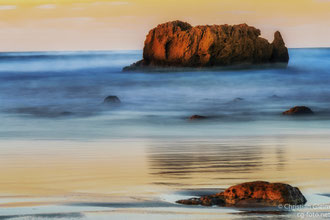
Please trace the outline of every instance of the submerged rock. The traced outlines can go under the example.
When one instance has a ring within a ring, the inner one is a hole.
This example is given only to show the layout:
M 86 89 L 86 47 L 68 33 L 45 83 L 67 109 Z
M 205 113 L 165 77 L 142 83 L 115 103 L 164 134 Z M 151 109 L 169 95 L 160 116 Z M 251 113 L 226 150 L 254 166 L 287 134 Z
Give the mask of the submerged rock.
M 62 116 L 69 116 L 73 115 L 73 112 L 65 111 L 62 112 L 61 111 L 59 115 Z
M 234 99 L 230 102 L 233 103 L 238 103 L 246 100 L 243 98 L 238 97 Z
M 108 96 L 104 99 L 104 103 L 121 103 L 120 99 L 116 96 Z
M 263 181 L 257 181 L 253 182 L 249 182 L 240 184 L 230 187 L 223 192 L 209 196 L 205 196 L 198 198 L 194 198 L 186 200 L 180 200 L 176 202 L 178 203 L 187 205 L 220 206 L 228 206 L 247 207 L 270 206 L 275 206 L 288 204 L 293 205 L 304 205 L 307 201 L 306 199 L 297 187 L 293 187 L 287 184 L 281 183 L 271 183 Z
M 55 108 L 51 106 L 35 106 L 31 107 L 21 107 L 9 110 L 10 113 L 15 113 L 37 117 L 46 118 L 57 118 L 70 116 L 74 115 L 74 113 L 69 111 L 62 111 L 61 109 Z
M 238 97 L 232 100 L 235 102 L 243 101 L 245 99 L 243 98 Z
M 275 94 L 271 96 L 270 95 L 270 99 L 275 100 L 280 100 L 281 98 L 281 97 Z
M 265 39 L 260 37 L 260 30 L 246 24 L 234 25 L 218 25 L 192 26 L 188 23 L 180 21 L 174 21 L 158 25 L 158 26 L 150 31 L 146 38 L 143 53 L 143 60 L 123 69 L 125 70 L 133 70 L 143 67 L 197 67 L 204 67 L 223 66 L 239 64 L 249 64 L 272 63 L 279 62 L 284 63 L 288 63 L 289 57 L 288 51 L 281 35 L 277 30 L 274 35 L 274 40 L 271 44 Z
M 207 119 L 207 117 L 205 116 L 198 115 L 194 115 L 189 118 L 191 120 L 196 120 Z
M 310 115 L 315 113 L 309 108 L 305 106 L 296 106 L 282 113 L 284 115 Z

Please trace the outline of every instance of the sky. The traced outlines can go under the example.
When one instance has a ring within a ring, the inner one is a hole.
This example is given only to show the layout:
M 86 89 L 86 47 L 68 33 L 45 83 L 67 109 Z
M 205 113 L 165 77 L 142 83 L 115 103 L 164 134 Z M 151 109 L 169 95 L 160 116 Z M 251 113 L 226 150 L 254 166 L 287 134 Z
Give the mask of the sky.
M 273 40 L 273 34 L 277 29 L 281 32 L 288 47 L 330 47 L 330 0 L 162 0 L 47 0 L 0 0 L 0 51 L 27 51 L 90 50 L 131 50 L 142 49 L 145 37 L 149 30 L 158 24 L 174 20 L 180 20 L 188 22 L 193 25 L 214 24 L 233 24 L 246 23 L 260 29 L 263 37 L 271 41 Z

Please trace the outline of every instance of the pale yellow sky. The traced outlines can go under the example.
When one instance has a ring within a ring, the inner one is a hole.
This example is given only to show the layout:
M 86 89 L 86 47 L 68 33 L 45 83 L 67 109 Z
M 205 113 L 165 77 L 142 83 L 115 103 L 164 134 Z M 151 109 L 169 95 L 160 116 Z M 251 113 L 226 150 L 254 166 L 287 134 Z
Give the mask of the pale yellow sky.
M 280 30 L 286 41 L 288 47 L 330 47 L 330 0 L 190 0 L 116 0 L 112 1 L 106 0 L 0 0 L 0 51 L 29 51 L 52 50 L 106 50 L 129 49 L 142 49 L 145 36 L 149 30 L 160 23 L 177 19 L 189 22 L 193 25 L 202 24 L 227 24 L 247 23 L 261 29 L 262 35 L 272 41 L 274 30 Z

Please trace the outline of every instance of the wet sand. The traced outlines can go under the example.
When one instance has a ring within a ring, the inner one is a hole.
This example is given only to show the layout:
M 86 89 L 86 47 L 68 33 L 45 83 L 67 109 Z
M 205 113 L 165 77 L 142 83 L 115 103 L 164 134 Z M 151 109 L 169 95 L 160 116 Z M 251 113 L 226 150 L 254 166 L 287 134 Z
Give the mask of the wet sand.
M 152 139 L 85 141 L 48 141 L 44 140 L 22 141 L 1 141 L 2 147 L 0 167 L 1 183 L 0 215 L 4 218 L 11 216 L 47 219 L 57 218 L 100 219 L 106 218 L 125 219 L 144 219 L 148 218 L 173 219 L 223 219 L 261 216 L 265 217 L 280 216 L 284 218 L 294 218 L 299 213 L 308 211 L 325 212 L 330 209 L 311 209 L 309 205 L 330 205 L 329 188 L 330 179 L 326 174 L 330 166 L 330 152 L 326 136 L 319 135 L 303 137 L 298 135 L 289 137 L 282 136 L 276 137 L 237 137 L 234 142 L 231 138 L 220 138 L 211 140 L 197 139 L 182 140 Z M 275 182 L 285 182 L 299 187 L 309 200 L 305 208 L 296 210 L 279 210 L 190 207 L 174 204 L 177 199 L 210 194 L 220 191 L 233 184 L 260 179 Z

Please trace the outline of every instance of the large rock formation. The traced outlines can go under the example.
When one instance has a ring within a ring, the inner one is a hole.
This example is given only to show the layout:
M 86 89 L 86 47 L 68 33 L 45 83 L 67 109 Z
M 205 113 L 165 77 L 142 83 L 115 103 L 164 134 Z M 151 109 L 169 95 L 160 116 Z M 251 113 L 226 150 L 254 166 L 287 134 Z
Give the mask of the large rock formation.
M 143 53 L 143 60 L 123 69 L 126 70 L 133 70 L 137 68 L 147 66 L 160 67 L 202 67 L 223 66 L 239 64 L 249 64 L 272 63 L 280 62 L 287 63 L 289 59 L 288 51 L 282 38 L 281 34 L 277 31 L 274 35 L 274 39 L 273 43 L 269 43 L 266 39 L 260 37 L 260 30 L 246 24 L 234 25 L 217 25 L 197 26 L 193 27 L 188 23 L 180 21 L 174 21 L 159 25 L 150 31 L 146 38 Z
M 196 205 L 211 206 L 215 205 L 220 206 L 230 206 L 247 207 L 256 206 L 254 207 L 263 206 L 275 206 L 288 204 L 293 205 L 304 205 L 307 201 L 303 195 L 297 187 L 293 187 L 287 184 L 279 183 L 272 183 L 261 181 L 256 181 L 254 182 L 250 182 L 244 183 L 230 187 L 223 192 L 214 195 L 199 197 L 201 198 L 194 198 L 186 200 L 180 200 L 176 202 L 178 203 L 188 205 Z

